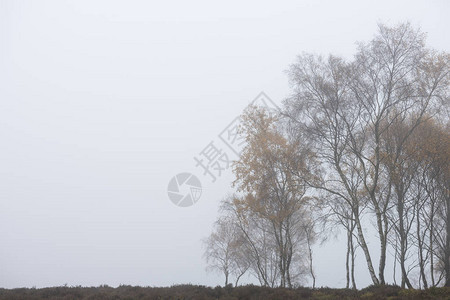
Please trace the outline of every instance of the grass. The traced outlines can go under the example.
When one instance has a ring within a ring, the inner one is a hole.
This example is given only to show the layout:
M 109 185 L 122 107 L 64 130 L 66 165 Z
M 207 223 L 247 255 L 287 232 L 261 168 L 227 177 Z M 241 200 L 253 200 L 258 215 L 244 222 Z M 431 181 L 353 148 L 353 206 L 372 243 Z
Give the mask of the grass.
M 211 287 L 192 285 L 175 285 L 171 287 L 143 287 L 123 285 L 115 288 L 104 285 L 97 287 L 70 287 L 66 286 L 36 289 L 34 288 L 0 289 L 0 300 L 6 299 L 10 300 L 19 299 L 59 299 L 63 300 L 82 299 L 98 300 L 109 299 L 131 299 L 186 300 L 190 299 L 201 300 L 217 299 L 226 300 L 246 300 L 281 299 L 285 300 L 296 299 L 315 299 L 319 300 L 332 299 L 387 299 L 391 300 L 398 299 L 450 299 L 450 288 L 433 288 L 425 290 L 406 290 L 394 285 L 378 286 L 371 286 L 358 291 L 349 289 L 342 289 L 322 288 L 314 289 L 303 287 L 293 289 L 260 287 L 251 285 L 235 287 Z

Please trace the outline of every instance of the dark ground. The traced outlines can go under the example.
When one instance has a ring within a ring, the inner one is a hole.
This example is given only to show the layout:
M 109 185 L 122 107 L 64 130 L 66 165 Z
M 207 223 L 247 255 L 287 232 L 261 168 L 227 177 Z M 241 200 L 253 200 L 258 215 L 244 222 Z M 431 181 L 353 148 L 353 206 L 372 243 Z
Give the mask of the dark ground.
M 194 299 L 198 300 L 215 299 L 231 300 L 246 299 L 258 300 L 267 299 L 369 299 L 450 299 L 450 288 L 433 288 L 426 290 L 405 290 L 395 286 L 373 286 L 357 291 L 346 289 L 341 289 L 321 288 L 317 289 L 305 288 L 288 289 L 282 288 L 269 288 L 249 285 L 232 288 L 231 286 L 214 288 L 202 286 L 188 285 L 178 285 L 170 287 L 137 287 L 124 285 L 116 288 L 106 286 L 94 287 L 67 287 L 69 286 L 36 289 L 32 288 L 6 289 L 0 289 L 0 300 L 6 299 L 10 300 L 19 299 L 94 299 L 98 300 L 107 299 L 165 299 L 169 300 Z

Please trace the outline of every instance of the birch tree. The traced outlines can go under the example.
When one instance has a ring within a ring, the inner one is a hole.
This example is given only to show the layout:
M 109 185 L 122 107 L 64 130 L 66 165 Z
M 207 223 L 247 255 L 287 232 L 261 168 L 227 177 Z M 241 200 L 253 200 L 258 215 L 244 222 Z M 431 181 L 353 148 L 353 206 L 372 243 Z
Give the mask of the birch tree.
M 397 231 L 400 235 L 400 261 L 404 261 L 407 250 L 406 232 L 412 223 L 402 224 L 404 218 L 405 182 L 394 182 L 393 174 L 401 170 L 394 170 L 393 166 L 402 166 L 401 155 L 404 145 L 416 126 L 422 122 L 425 114 L 438 112 L 438 108 L 448 100 L 448 55 L 444 53 L 436 53 L 425 48 L 425 35 L 407 23 L 394 27 L 380 25 L 377 35 L 368 43 L 360 43 L 354 59 L 349 61 L 331 55 L 326 59 L 318 55 L 304 54 L 288 69 L 294 93 L 286 102 L 285 115 L 291 119 L 291 126 L 310 139 L 323 170 L 321 183 L 311 185 L 344 202 L 354 219 L 358 241 L 364 254 L 368 270 L 374 284 L 384 284 L 386 281 L 384 276 L 390 226 L 389 217 L 393 196 L 395 197 L 398 220 L 402 220 Z M 409 118 L 412 124 L 392 149 L 393 160 L 390 169 L 386 173 L 386 160 L 382 147 L 383 137 L 396 123 Z M 377 273 L 375 270 L 371 252 L 367 244 L 362 219 L 362 209 L 367 206 L 376 224 L 380 253 Z M 402 269 L 403 283 L 409 285 L 406 274 L 407 271 L 403 263 Z M 405 173 L 400 175 L 402 180 L 409 180 Z

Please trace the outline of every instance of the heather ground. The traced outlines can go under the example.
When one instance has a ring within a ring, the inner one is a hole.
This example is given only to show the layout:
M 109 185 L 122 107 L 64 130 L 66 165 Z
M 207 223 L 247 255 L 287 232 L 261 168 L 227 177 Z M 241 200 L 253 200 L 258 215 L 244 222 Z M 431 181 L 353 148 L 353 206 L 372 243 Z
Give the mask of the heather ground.
M 90 299 L 94 300 L 113 299 L 165 299 L 169 300 L 193 299 L 197 300 L 216 299 L 230 300 L 247 299 L 261 300 L 266 299 L 376 299 L 450 299 L 450 288 L 433 288 L 426 290 L 405 290 L 395 286 L 371 286 L 358 291 L 347 289 L 320 288 L 316 289 L 306 288 L 287 289 L 283 288 L 269 288 L 249 285 L 236 287 L 210 287 L 191 285 L 178 285 L 170 287 L 145 287 L 127 286 L 123 285 L 116 288 L 106 286 L 94 287 L 70 287 L 66 286 L 37 289 L 33 288 L 5 289 L 0 289 L 0 300 L 6 299 L 10 300 L 19 299 L 62 299 L 66 300 L 75 299 Z

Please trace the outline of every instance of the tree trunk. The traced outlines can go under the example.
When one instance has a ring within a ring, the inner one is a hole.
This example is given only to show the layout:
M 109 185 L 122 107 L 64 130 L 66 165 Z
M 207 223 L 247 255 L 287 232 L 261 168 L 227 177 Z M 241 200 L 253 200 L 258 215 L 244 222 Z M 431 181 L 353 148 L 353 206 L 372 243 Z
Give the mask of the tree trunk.
M 352 219 L 351 224 L 350 246 L 351 252 L 351 273 L 352 289 L 356 290 L 357 289 L 355 281 L 355 248 L 353 240 L 353 233 L 355 228 L 355 224 Z
M 379 281 L 377 277 L 376 276 L 373 266 L 370 254 L 367 244 L 365 240 L 363 231 L 359 218 L 358 213 L 355 214 L 356 229 L 357 228 L 359 242 L 363 251 L 365 255 L 366 261 L 368 268 L 373 284 L 378 285 L 379 285 Z
M 225 277 L 225 286 L 229 285 L 228 284 L 228 279 L 229 275 L 227 271 L 225 273 L 224 271 Z
M 346 262 L 346 286 L 347 290 L 349 288 L 350 280 L 349 258 L 351 249 L 351 245 L 350 240 L 351 236 L 350 229 L 350 225 L 347 224 L 347 243 Z
M 312 279 L 312 287 L 314 290 L 315 286 L 316 280 L 313 268 L 313 260 L 311 244 L 311 238 L 309 230 L 307 233 L 307 242 L 309 253 L 309 268 Z
M 423 240 L 422 240 L 420 228 L 421 228 L 420 215 L 420 207 L 417 209 L 416 218 L 417 231 L 418 247 L 419 262 L 420 272 L 424 288 L 427 289 L 428 287 L 428 283 L 426 278 L 425 269 L 425 263 L 423 255 Z
M 445 284 L 443 284 L 447 287 L 450 287 L 450 194 L 449 196 L 450 191 L 448 190 L 447 189 L 446 202 L 445 212 L 446 214 L 446 236 L 444 253 L 445 257 L 444 256 L 445 277 Z
M 406 260 L 407 244 L 407 233 L 405 228 L 404 219 L 404 203 L 403 192 L 397 184 L 395 187 L 397 194 L 397 202 L 398 224 L 399 224 L 398 229 L 399 237 L 400 241 L 400 250 L 399 259 L 402 277 L 401 286 L 403 288 L 405 288 L 405 284 L 409 288 L 413 288 L 408 278 L 408 274 L 407 273 L 405 264 Z

